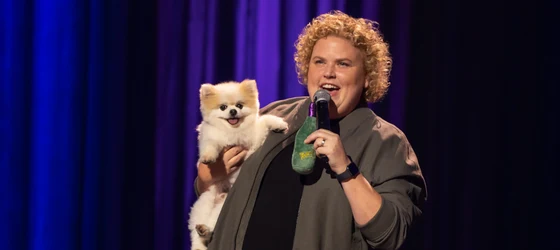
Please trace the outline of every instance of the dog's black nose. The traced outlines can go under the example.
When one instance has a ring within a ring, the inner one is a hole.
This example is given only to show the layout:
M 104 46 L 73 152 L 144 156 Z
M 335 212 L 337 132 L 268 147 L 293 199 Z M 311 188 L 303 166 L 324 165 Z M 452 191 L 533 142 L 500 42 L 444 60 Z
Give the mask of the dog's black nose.
M 237 110 L 233 109 L 230 110 L 230 115 L 232 116 L 236 116 L 237 112 Z

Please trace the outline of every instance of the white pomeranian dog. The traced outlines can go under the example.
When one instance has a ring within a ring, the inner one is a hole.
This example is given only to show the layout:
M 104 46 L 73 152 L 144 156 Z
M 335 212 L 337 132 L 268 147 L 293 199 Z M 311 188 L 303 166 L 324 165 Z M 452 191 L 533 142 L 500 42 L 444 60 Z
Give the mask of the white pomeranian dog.
M 241 82 L 225 82 L 214 85 L 206 83 L 200 86 L 200 107 L 202 115 L 202 123 L 197 127 L 199 148 L 199 162 L 208 164 L 215 162 L 224 148 L 228 146 L 240 145 L 248 149 L 247 158 L 263 144 L 270 131 L 278 132 L 287 131 L 288 125 L 282 118 L 271 115 L 265 115 L 259 116 L 259 105 L 257 85 L 255 80 L 245 80 Z M 212 236 L 214 228 L 228 192 L 237 178 L 240 169 L 236 169 L 225 180 L 212 184 L 207 191 L 202 193 L 191 209 L 188 223 L 188 227 L 191 232 L 191 250 L 205 250 Z

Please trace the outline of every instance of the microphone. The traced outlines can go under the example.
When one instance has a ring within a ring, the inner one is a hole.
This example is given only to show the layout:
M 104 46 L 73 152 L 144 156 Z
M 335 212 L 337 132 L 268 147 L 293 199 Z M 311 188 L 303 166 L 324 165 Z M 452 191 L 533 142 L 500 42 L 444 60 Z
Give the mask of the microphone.
M 313 170 L 315 164 L 316 154 L 312 144 L 305 144 L 303 141 L 312 133 L 316 130 L 321 128 L 330 130 L 330 123 L 328 107 L 330 100 L 330 95 L 327 91 L 320 89 L 315 94 L 313 98 L 313 102 L 310 103 L 308 116 L 296 134 L 292 156 L 292 161 L 291 161 L 293 170 L 300 174 L 305 175 L 310 174 Z
M 329 92 L 323 89 L 319 89 L 314 95 L 314 99 L 316 112 L 317 122 L 317 129 L 323 129 L 331 131 L 329 113 L 329 105 L 331 97 Z M 319 157 L 323 161 L 328 162 L 328 158 L 321 154 Z
M 331 130 L 330 126 L 329 109 L 329 104 L 331 97 L 328 91 L 327 91 L 323 89 L 319 89 L 314 95 L 314 99 L 316 112 L 317 116 L 317 129 L 325 129 L 330 131 Z

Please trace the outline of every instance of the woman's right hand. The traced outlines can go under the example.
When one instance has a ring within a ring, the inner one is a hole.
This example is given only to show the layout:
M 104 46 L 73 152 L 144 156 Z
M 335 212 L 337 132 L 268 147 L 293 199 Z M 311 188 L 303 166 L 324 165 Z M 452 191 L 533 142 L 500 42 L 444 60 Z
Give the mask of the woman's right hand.
M 240 167 L 243 162 L 248 150 L 240 146 L 234 146 L 232 147 L 227 147 L 221 152 L 219 156 L 214 163 L 209 164 L 199 163 L 198 168 L 198 177 L 197 186 L 199 193 L 206 191 L 211 185 L 226 178 L 235 170 Z

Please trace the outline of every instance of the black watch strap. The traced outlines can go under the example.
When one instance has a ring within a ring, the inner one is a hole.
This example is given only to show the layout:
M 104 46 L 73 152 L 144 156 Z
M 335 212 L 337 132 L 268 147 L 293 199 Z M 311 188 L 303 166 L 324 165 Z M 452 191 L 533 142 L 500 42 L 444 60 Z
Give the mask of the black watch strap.
M 346 171 L 345 171 L 337 176 L 337 180 L 340 182 L 347 180 L 354 177 L 355 176 L 359 173 L 359 169 L 349 156 L 347 157 L 350 159 L 351 163 L 347 166 Z

